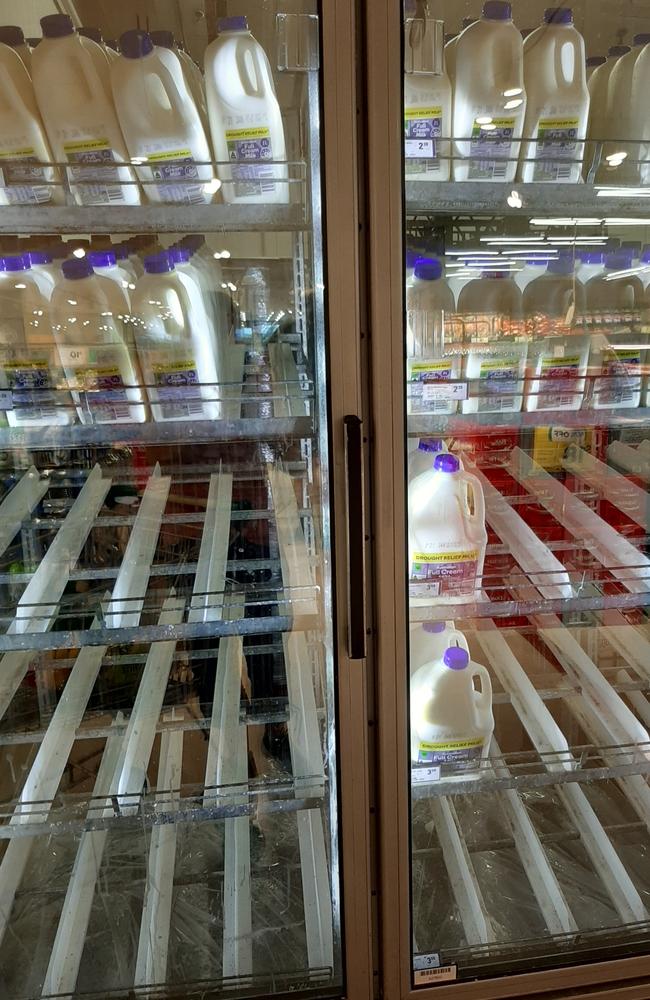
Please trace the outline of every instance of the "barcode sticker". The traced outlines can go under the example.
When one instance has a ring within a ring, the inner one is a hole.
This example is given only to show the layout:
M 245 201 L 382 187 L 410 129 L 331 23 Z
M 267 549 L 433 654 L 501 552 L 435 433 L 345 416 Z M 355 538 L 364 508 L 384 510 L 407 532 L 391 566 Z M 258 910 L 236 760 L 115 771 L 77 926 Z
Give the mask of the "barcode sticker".
M 457 965 L 448 965 L 414 970 L 414 983 L 416 986 L 440 982 L 454 981 L 457 977 Z
M 411 773 L 412 779 L 412 783 L 426 783 L 440 780 L 440 765 L 434 766 L 413 768 Z
M 426 402 L 434 402 L 440 400 L 464 400 L 468 398 L 468 382 L 445 382 L 441 383 L 429 382 L 424 382 L 422 389 L 422 399 Z
M 6 410 L 13 409 L 13 395 L 11 390 L 0 390 L 0 410 Z

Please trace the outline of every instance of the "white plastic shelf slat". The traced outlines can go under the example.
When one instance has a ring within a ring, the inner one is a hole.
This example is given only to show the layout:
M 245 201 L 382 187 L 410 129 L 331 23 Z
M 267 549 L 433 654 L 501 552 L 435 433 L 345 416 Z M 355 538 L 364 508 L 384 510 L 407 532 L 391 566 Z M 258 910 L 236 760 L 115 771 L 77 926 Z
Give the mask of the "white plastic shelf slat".
M 8 546 L 19 530 L 24 520 L 35 508 L 51 486 L 49 478 L 42 478 L 35 467 L 31 466 L 24 474 L 0 505 L 0 555 L 4 553 Z
M 650 681 L 650 642 L 633 626 L 626 622 L 622 615 L 617 612 L 605 611 L 602 615 L 603 625 L 599 630 L 613 647 L 644 680 Z
M 641 452 L 638 448 L 634 448 L 623 442 L 619 441 L 614 441 L 608 447 L 608 459 L 616 465 L 619 466 L 640 479 L 650 482 L 650 456 L 646 453 Z
M 650 560 L 567 489 L 564 485 L 554 478 L 520 448 L 514 448 L 508 470 L 557 520 L 569 530 L 574 537 L 582 542 L 611 574 L 633 593 L 647 593 L 650 589 Z
M 466 939 L 470 946 L 485 945 L 496 939 L 467 848 L 459 833 L 458 822 L 454 807 L 446 797 L 435 797 L 430 800 L 430 807 L 436 832 L 442 848 L 443 858 L 448 874 L 453 895 L 458 907 Z
M 644 693 L 640 691 L 627 691 L 626 696 L 645 725 L 650 729 L 650 703 Z M 617 680 L 621 683 L 631 683 L 632 679 L 624 669 L 617 673 Z
M 283 583 L 286 589 L 284 601 L 290 601 L 292 614 L 317 615 L 319 610 L 319 603 L 316 597 L 316 585 L 301 523 L 292 479 L 288 474 L 268 464 L 267 473 L 271 488 L 280 554 Z
M 110 603 L 105 615 L 107 628 L 136 627 L 139 622 L 162 518 L 166 504 L 172 478 L 160 474 L 158 463 L 149 479 L 128 541 Z
M 222 419 L 234 421 L 241 419 L 242 393 L 242 387 L 244 383 L 244 366 L 246 354 L 246 347 L 238 344 L 228 344 L 224 351 L 224 359 L 226 384 L 219 389 L 222 399 L 221 407 Z
M 605 464 L 580 447 L 575 446 L 568 449 L 562 460 L 563 467 L 602 493 L 605 498 L 647 531 L 650 497 L 646 491 L 642 489 L 611 467 Z
M 309 404 L 304 398 L 304 394 L 301 388 L 300 379 L 293 352 L 290 345 L 286 343 L 271 343 L 269 347 L 269 356 L 272 376 L 273 406 L 274 417 L 286 417 L 305 416 L 309 415 Z
M 144 903 L 141 923 L 134 986 L 164 984 L 167 980 L 167 962 L 171 921 L 177 830 L 176 823 L 163 823 L 152 827 Z M 163 731 L 160 746 L 160 756 L 157 780 L 158 800 L 155 808 L 166 812 L 177 810 L 180 798 L 183 744 L 183 730 Z
M 231 474 L 213 474 L 210 478 L 209 490 L 200 549 L 188 619 L 189 623 L 221 620 L 224 595 L 226 568 L 228 554 L 233 478 Z

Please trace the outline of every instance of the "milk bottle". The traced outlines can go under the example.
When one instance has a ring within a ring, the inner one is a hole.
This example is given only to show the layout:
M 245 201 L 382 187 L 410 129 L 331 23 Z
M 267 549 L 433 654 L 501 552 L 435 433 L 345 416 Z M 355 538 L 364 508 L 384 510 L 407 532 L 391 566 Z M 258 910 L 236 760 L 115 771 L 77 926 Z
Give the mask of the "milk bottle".
M 232 17 L 219 20 L 219 35 L 207 48 L 204 59 L 209 119 L 219 176 L 223 183 L 222 195 L 226 202 L 235 203 L 287 204 L 289 200 L 288 170 L 286 160 L 284 129 L 269 62 L 263 49 L 250 33 L 246 17 Z
M 144 162 L 137 172 L 149 200 L 155 202 L 178 202 L 188 204 L 205 204 L 212 201 L 215 191 L 213 170 L 210 165 L 211 153 L 201 121 L 177 56 L 169 49 L 154 46 L 151 36 L 144 31 L 132 30 L 124 33 L 120 39 L 121 57 L 112 64 L 111 73 L 113 98 L 131 160 Z
M 460 356 L 445 355 L 445 326 L 455 308 L 454 296 L 442 277 L 442 264 L 436 259 L 424 261 L 420 258 L 415 265 L 413 281 L 407 293 L 406 303 L 407 315 L 407 374 L 409 405 L 410 412 L 433 412 L 441 414 L 456 413 L 458 403 L 452 399 L 441 399 L 436 386 L 440 381 L 458 378 L 460 374 Z
M 461 290 L 458 300 L 458 309 L 467 339 L 484 341 L 501 336 L 513 336 L 520 332 L 522 316 L 522 297 L 519 288 L 508 272 L 498 271 L 483 271 L 480 278 L 471 280 Z
M 595 409 L 626 409 L 639 407 L 641 401 L 642 371 L 647 359 L 647 334 L 635 332 L 631 337 L 630 332 L 593 333 L 590 361 L 591 367 L 602 374 L 603 378 L 595 378 L 594 383 L 594 391 L 592 404 Z
M 605 267 L 605 253 L 601 251 L 579 251 L 578 256 L 580 263 L 577 269 L 577 276 L 582 285 L 586 285 L 591 278 L 603 274 Z
M 411 762 L 441 766 L 440 779 L 461 779 L 469 771 L 476 770 L 487 756 L 494 727 L 491 680 L 485 667 L 470 660 L 467 650 L 459 646 L 452 646 L 440 657 L 421 666 L 412 677 L 410 688 Z
M 44 40 L 33 53 L 32 68 L 35 93 L 56 160 L 69 162 L 68 174 L 77 204 L 88 205 L 112 204 L 133 205 L 141 203 L 138 187 L 132 169 L 122 165 L 128 156 L 112 102 L 107 95 L 94 59 L 84 46 L 68 16 L 56 14 L 41 18 Z
M 451 145 L 449 140 L 451 129 L 452 88 L 447 73 L 438 75 L 431 73 L 404 73 L 404 135 L 405 175 L 407 180 L 449 180 L 451 172 Z
M 632 184 L 640 182 L 641 143 L 633 141 L 643 137 L 646 117 L 639 104 L 640 93 L 638 87 L 639 77 L 635 82 L 635 68 L 645 48 L 650 42 L 650 34 L 642 33 L 634 36 L 632 49 L 617 59 L 612 69 L 608 84 L 605 137 L 611 141 L 604 143 L 601 164 L 596 176 L 597 183 Z M 622 163 L 616 161 L 614 166 L 606 158 L 619 153 L 626 153 Z
M 139 276 L 144 273 L 143 269 L 138 273 L 134 264 L 130 257 L 129 252 L 128 241 L 124 241 L 123 243 L 115 244 L 113 250 L 119 267 L 128 278 L 130 284 L 135 284 Z
M 116 256 L 113 251 L 92 251 L 86 256 L 97 277 L 108 279 L 115 283 L 119 290 L 120 298 L 120 311 L 128 314 L 130 310 L 130 304 L 129 285 L 131 284 L 128 273 L 123 268 L 117 264 Z
M 588 83 L 596 69 L 607 61 L 605 56 L 593 56 L 586 59 L 586 71 L 587 83 Z
M 166 30 L 156 30 L 151 32 L 151 37 L 156 47 L 173 52 L 178 58 L 189 90 L 193 98 L 203 126 L 207 133 L 208 121 L 204 80 L 201 71 L 191 58 L 176 42 L 173 32 Z
M 569 8 L 550 8 L 545 11 L 543 24 L 527 38 L 524 51 L 524 82 L 527 100 L 524 134 L 530 141 L 523 143 L 519 177 L 524 182 L 577 182 L 581 180 L 582 165 L 589 110 L 589 93 L 586 80 L 584 40 L 573 24 L 573 14 Z
M 526 98 L 523 75 L 523 42 L 520 34 L 512 22 L 511 4 L 502 0 L 486 0 L 481 19 L 462 32 L 456 44 L 456 65 L 453 104 L 454 180 L 512 181 L 515 177 L 526 108 Z
M 411 676 L 424 664 L 439 659 L 447 649 L 453 646 L 458 646 L 470 652 L 464 634 L 456 628 L 453 621 L 435 621 L 437 622 L 410 623 L 409 648 L 409 659 Z
M 418 476 L 410 483 L 408 493 L 409 523 L 409 591 L 411 604 L 418 605 L 467 602 L 479 596 L 487 541 L 483 492 L 478 478 L 463 470 L 457 457 L 448 453 L 437 455 L 431 468 Z
M 585 307 L 585 292 L 582 284 L 575 280 L 573 256 L 568 254 L 564 255 L 560 254 L 558 258 L 549 262 L 545 273 L 526 286 L 523 295 L 523 310 L 529 326 L 537 336 L 547 334 L 559 326 L 571 326 L 576 319 L 584 315 Z
M 125 338 L 121 324 L 123 316 L 115 314 L 120 293 L 114 281 L 96 276 L 88 259 L 74 259 L 64 261 L 62 268 L 63 277 L 54 289 L 51 302 L 52 326 L 66 378 L 70 387 L 80 421 L 85 424 L 106 423 L 140 423 L 146 420 L 146 410 L 136 358 Z
M 135 333 L 139 357 L 146 382 L 153 416 L 155 421 L 220 419 L 218 362 L 198 284 L 188 277 L 175 271 L 174 265 L 166 254 L 145 257 L 145 275 L 138 283 L 133 299 L 133 314 L 136 319 Z
M 110 74 L 110 61 L 106 51 L 93 35 L 98 34 L 101 38 L 101 33 L 96 32 L 92 29 L 81 29 L 78 33 L 82 46 L 91 57 L 104 88 L 107 99 L 111 104 L 112 100 Z
M 60 176 L 54 168 L 40 165 L 54 160 L 36 102 L 30 77 L 19 55 L 4 44 L 0 44 L 0 181 L 0 205 L 62 203 L 64 198 L 61 186 L 53 186 L 52 182 L 60 182 Z
M 635 64 L 631 91 L 628 102 L 629 116 L 626 120 L 630 138 L 640 138 L 644 140 L 638 153 L 641 162 L 639 174 L 628 172 L 627 176 L 638 176 L 641 184 L 646 185 L 650 183 L 650 123 L 647 111 L 647 102 L 650 85 L 650 45 L 646 43 L 641 50 Z M 627 158 L 631 160 L 637 155 L 637 148 L 634 144 Z M 614 171 L 614 177 L 618 182 L 618 171 Z M 631 149 L 626 145 L 625 150 Z
M 590 337 L 574 334 L 564 336 L 548 337 L 541 341 L 530 343 L 528 352 L 531 374 L 530 388 L 525 401 L 526 411 L 549 410 L 578 410 L 582 406 L 589 355 Z
M 77 29 L 79 34 L 83 38 L 87 38 L 99 45 L 108 60 L 109 64 L 116 60 L 119 56 L 116 47 L 111 47 L 104 40 L 101 30 L 94 27 L 84 26 Z
M 31 269 L 30 273 L 39 281 L 39 285 L 42 289 L 48 300 L 50 299 L 55 285 L 59 278 L 61 273 L 59 265 L 53 261 L 52 255 L 43 251 L 33 250 L 23 255 L 25 260 L 29 263 Z
M 430 469 L 435 456 L 448 450 L 445 442 L 440 439 L 430 438 L 409 438 L 408 443 L 408 481 L 409 483 L 421 473 Z
M 64 383 L 50 321 L 50 298 L 53 286 L 48 277 L 33 274 L 28 261 L 22 256 L 0 258 L 0 381 L 3 388 L 11 390 L 13 407 L 7 411 L 7 420 L 11 427 L 43 427 L 68 425 L 75 421 L 75 411 L 68 393 L 58 388 Z
M 462 401 L 461 406 L 462 413 L 520 412 L 522 406 L 523 398 L 526 357 L 526 344 L 512 341 L 494 341 L 488 344 L 470 345 L 465 361 L 465 379 L 473 383 L 470 389 L 470 398 Z
M 453 89 L 455 79 L 456 57 L 456 47 L 461 34 L 466 28 L 475 23 L 478 19 L 474 17 L 464 17 L 462 21 L 462 30 L 460 34 L 455 35 L 445 44 L 444 55 L 445 71 Z
M 22 28 L 12 25 L 0 26 L 0 43 L 9 46 L 19 57 L 23 63 L 27 71 L 31 76 L 31 58 L 32 54 L 31 49 L 27 43 Z
M 607 133 L 608 125 L 608 98 L 610 78 L 618 60 L 630 51 L 630 46 L 614 46 L 609 49 L 606 61 L 595 69 L 588 82 L 588 88 L 590 95 L 590 108 L 587 134 L 589 140 L 586 149 L 583 173 L 586 178 L 591 166 L 596 149 L 595 143 L 604 141 L 609 137 Z
M 605 256 L 605 266 L 603 274 L 592 278 L 586 285 L 587 308 L 591 319 L 594 323 L 633 322 L 637 317 L 637 311 L 643 306 L 644 292 L 643 285 L 638 275 L 625 273 L 631 269 L 632 261 L 628 253 L 618 252 Z

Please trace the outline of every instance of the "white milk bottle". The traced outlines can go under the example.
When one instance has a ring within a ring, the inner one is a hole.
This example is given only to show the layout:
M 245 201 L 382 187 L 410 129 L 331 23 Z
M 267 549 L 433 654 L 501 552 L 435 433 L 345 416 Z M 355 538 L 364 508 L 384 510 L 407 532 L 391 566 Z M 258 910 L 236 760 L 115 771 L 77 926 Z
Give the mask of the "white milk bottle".
M 129 252 L 128 241 L 123 242 L 113 245 L 113 251 L 115 255 L 118 266 L 125 274 L 128 278 L 130 283 L 134 285 L 137 279 L 143 271 L 139 275 L 130 257 Z
M 18 54 L 4 44 L 0 44 L 0 184 L 0 205 L 62 203 L 64 199 L 58 171 L 42 164 L 54 161 L 36 101 L 30 77 Z
M 633 172 L 632 176 L 639 179 L 639 183 L 645 185 L 650 184 L 650 123 L 647 111 L 647 102 L 650 85 L 650 45 L 646 44 L 642 49 L 635 63 L 632 86 L 628 104 L 629 110 L 629 116 L 626 120 L 631 139 L 640 139 L 644 140 L 640 147 L 640 152 L 636 151 L 638 147 L 633 146 L 628 159 L 633 159 L 637 154 L 640 161 L 640 173 Z M 618 183 L 618 172 L 614 171 L 614 183 Z M 627 146 L 621 147 L 621 151 L 631 149 Z
M 22 28 L 12 25 L 0 26 L 0 43 L 9 46 L 19 57 L 28 73 L 31 77 L 31 62 L 32 52 L 25 38 Z
M 118 266 L 116 256 L 113 251 L 92 251 L 87 254 L 87 258 L 97 277 L 111 280 L 119 289 L 120 295 L 121 311 L 128 314 L 130 310 L 130 279 L 128 274 L 122 267 Z
M 483 271 L 480 278 L 472 279 L 461 289 L 458 300 L 459 321 L 463 324 L 466 339 L 477 341 L 491 340 L 503 336 L 516 336 L 520 331 L 522 319 L 522 296 L 517 284 L 507 271 Z
M 219 371 L 223 373 L 226 369 L 226 351 L 231 322 L 230 310 L 231 304 L 230 296 L 221 288 L 220 269 L 204 268 L 204 262 L 199 251 L 193 253 L 188 246 L 173 246 L 167 252 L 177 273 L 183 275 L 194 284 L 201 299 L 206 318 L 207 326 L 217 361 Z M 212 260 L 213 264 L 217 265 L 216 261 Z
M 68 16 L 56 14 L 41 18 L 44 40 L 33 53 L 32 68 L 35 93 L 55 157 L 58 161 L 71 163 L 68 172 L 75 199 L 80 205 L 134 205 L 140 203 L 139 189 L 132 168 L 122 165 L 128 156 L 112 102 L 107 95 L 93 57 L 84 46 Z
M 494 725 L 492 706 L 492 688 L 489 674 L 485 667 L 470 660 L 468 651 L 460 646 L 452 646 L 440 657 L 421 666 L 411 678 L 410 691 L 411 757 L 413 763 L 426 764 L 440 767 L 440 779 L 449 779 L 476 776 L 481 760 L 487 758 Z
M 170 49 L 155 47 L 149 33 L 131 29 L 120 37 L 121 57 L 113 63 L 111 70 L 112 90 L 118 116 L 129 154 L 134 161 L 143 161 L 137 172 L 149 201 L 155 202 L 176 202 L 188 204 L 205 204 L 212 201 L 216 190 L 213 171 L 210 165 L 211 151 L 194 101 L 186 83 L 178 57 Z
M 642 308 L 644 299 L 644 287 L 638 275 L 628 273 L 632 268 L 632 260 L 628 252 L 619 252 L 606 255 L 604 272 L 600 275 L 592 278 L 586 285 L 587 308 L 591 322 L 598 323 L 635 322 L 638 318 L 637 312 Z
M 410 623 L 409 650 L 410 675 L 412 675 L 424 664 L 440 658 L 449 647 L 458 646 L 470 652 L 464 634 L 456 628 L 453 621 L 435 621 L 437 622 Z
M 482 487 L 477 477 L 463 470 L 457 457 L 448 453 L 437 455 L 430 469 L 422 473 L 409 484 L 408 497 L 409 521 L 409 591 L 411 605 L 466 602 L 479 597 L 487 541 L 484 501 Z
M 579 410 L 583 402 L 590 347 L 590 337 L 572 334 L 565 336 L 554 336 L 529 344 L 528 356 L 530 373 L 529 389 L 525 402 L 525 408 L 528 412 L 539 410 Z
M 520 34 L 512 22 L 511 4 L 502 0 L 486 0 L 481 19 L 471 25 L 459 36 L 456 46 L 456 64 L 453 102 L 454 180 L 512 181 L 515 177 L 526 108 L 526 98 L 523 75 L 523 42 Z
M 77 29 L 80 36 L 91 40 L 101 48 L 109 63 L 110 64 L 119 57 L 119 53 L 105 43 L 101 30 L 97 28 L 88 26 L 82 26 Z
M 50 321 L 50 298 L 53 286 L 48 276 L 33 274 L 28 261 L 22 256 L 0 258 L 0 378 L 3 388 L 11 390 L 13 407 L 6 412 L 10 427 L 43 427 L 67 425 L 75 421 L 76 415 L 69 394 L 60 386 L 65 385 Z
M 589 140 L 585 150 L 585 159 L 583 171 L 584 177 L 588 175 L 597 148 L 596 143 L 606 141 L 609 137 L 607 133 L 608 125 L 608 99 L 610 78 L 618 60 L 630 51 L 630 46 L 618 45 L 609 48 L 607 58 L 604 63 L 595 69 L 588 82 L 588 88 L 590 95 L 590 105 L 587 135 Z
M 593 333 L 590 360 L 590 366 L 604 377 L 595 379 L 592 404 L 595 409 L 627 409 L 639 407 L 641 401 L 642 379 L 642 371 L 646 364 L 647 354 L 648 335 L 643 333 L 612 332 L 614 333 Z
M 478 19 L 474 17 L 464 17 L 462 21 L 462 28 L 461 32 L 453 36 L 445 45 L 444 53 L 445 71 L 453 89 L 455 80 L 456 58 L 456 47 L 461 34 L 466 28 L 475 23 Z
M 151 32 L 151 37 L 156 47 L 170 51 L 178 57 L 188 87 L 192 95 L 203 126 L 207 134 L 208 128 L 208 120 L 204 79 L 200 69 L 187 53 L 177 44 L 173 32 L 168 30 L 155 30 Z
M 451 144 L 449 140 L 451 134 L 452 88 L 448 75 L 444 71 L 440 74 L 417 72 L 406 72 L 404 78 L 404 137 L 405 175 L 407 180 L 449 180 L 451 172 Z
M 407 386 L 410 412 L 432 412 L 440 414 L 451 414 L 457 411 L 457 403 L 454 399 L 442 398 L 437 386 L 440 381 L 452 380 L 460 376 L 460 356 L 445 353 L 445 328 L 455 310 L 454 296 L 442 276 L 442 264 L 438 259 L 416 261 L 413 280 L 406 297 L 407 320 Z
M 462 413 L 487 413 L 491 412 L 510 413 L 520 412 L 522 408 L 527 344 L 511 341 L 493 341 L 487 344 L 470 345 L 465 359 L 464 374 L 465 379 L 471 382 L 469 399 L 463 400 L 461 407 Z
M 288 168 L 286 162 L 286 150 L 283 124 L 268 58 L 260 44 L 250 34 L 246 17 L 230 17 L 218 21 L 219 36 L 207 47 L 204 60 L 209 120 L 219 177 L 223 183 L 222 195 L 225 201 L 231 203 L 287 204 L 289 200 Z
M 605 138 L 611 140 L 604 143 L 601 164 L 596 176 L 597 183 L 628 184 L 639 183 L 641 146 L 638 141 L 642 136 L 647 115 L 641 113 L 639 101 L 641 95 L 638 88 L 640 77 L 635 80 L 635 70 L 637 63 L 650 41 L 650 34 L 641 33 L 634 36 L 632 49 L 616 60 L 609 79 L 607 98 Z M 612 163 L 606 158 L 626 153 L 622 163 L 618 158 Z
M 606 56 L 593 56 L 586 59 L 586 75 L 588 84 L 595 70 L 606 62 Z
M 51 302 L 52 327 L 67 381 L 72 393 L 80 421 L 84 424 L 115 423 L 140 423 L 146 421 L 146 409 L 137 362 L 133 348 L 126 341 L 121 315 L 114 315 L 120 299 L 120 291 L 114 281 L 96 276 L 88 260 L 75 258 L 64 261 L 62 268 L 63 277 L 54 289 Z
M 198 283 L 176 271 L 167 253 L 145 257 L 145 275 L 138 283 L 133 299 L 133 314 L 135 318 L 135 335 L 140 361 L 147 386 L 153 416 L 156 421 L 211 419 L 216 420 L 220 417 L 218 361 Z
M 523 143 L 519 177 L 524 182 L 567 182 L 576 183 L 582 179 L 582 164 L 589 111 L 589 93 L 586 80 L 584 39 L 574 26 L 572 10 L 566 8 L 550 8 L 545 11 L 543 24 L 526 39 L 524 54 L 524 82 L 527 100 L 524 134 L 529 141 Z
M 585 292 L 582 284 L 576 280 L 574 258 L 569 254 L 560 254 L 557 259 L 549 261 L 546 271 L 527 286 L 523 294 L 523 309 L 529 328 L 538 336 L 548 334 L 559 325 L 569 326 L 580 317 L 584 316 L 585 308 Z
M 112 100 L 110 74 L 110 60 L 104 48 L 88 33 L 89 29 L 84 33 L 83 29 L 78 33 L 82 46 L 91 57 L 104 88 L 107 99 L 111 104 Z
M 578 258 L 580 262 L 576 272 L 579 281 L 585 286 L 591 278 L 602 275 L 605 269 L 605 253 L 602 251 L 578 251 Z
M 448 451 L 447 446 L 443 440 L 434 438 L 409 438 L 408 443 L 408 481 L 410 483 L 415 478 L 423 472 L 429 470 L 436 455 Z
M 31 250 L 23 255 L 25 259 L 29 264 L 31 269 L 30 273 L 38 280 L 41 287 L 49 300 L 55 285 L 59 279 L 61 274 L 60 265 L 54 262 L 51 254 L 38 250 Z

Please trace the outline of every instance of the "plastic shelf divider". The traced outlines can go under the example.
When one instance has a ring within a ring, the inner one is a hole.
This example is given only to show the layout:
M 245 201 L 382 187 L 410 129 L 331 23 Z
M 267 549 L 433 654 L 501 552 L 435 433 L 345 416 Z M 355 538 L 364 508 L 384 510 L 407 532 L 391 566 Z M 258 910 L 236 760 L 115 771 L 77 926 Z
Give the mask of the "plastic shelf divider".
M 33 511 L 50 487 L 51 483 L 48 478 L 42 478 L 36 468 L 32 465 L 24 474 L 0 505 L 0 555 L 4 553 L 8 546 L 19 530 L 25 518 Z

